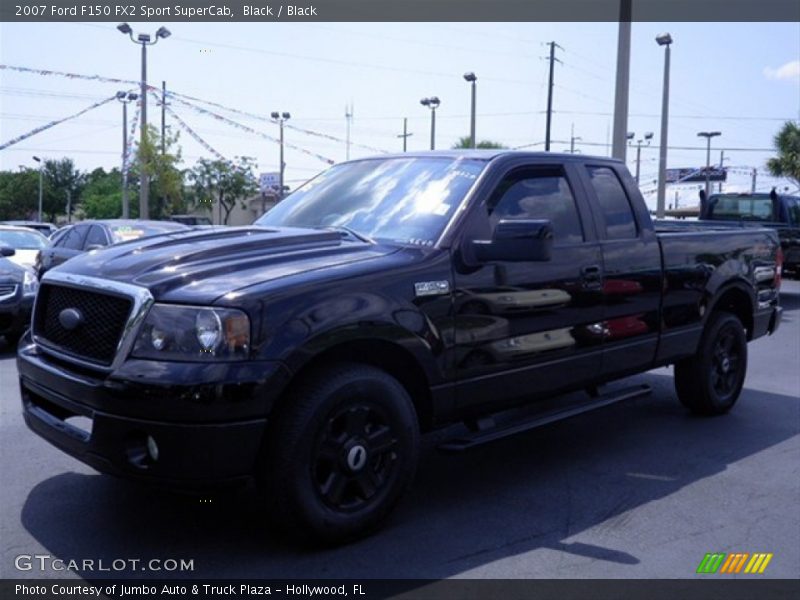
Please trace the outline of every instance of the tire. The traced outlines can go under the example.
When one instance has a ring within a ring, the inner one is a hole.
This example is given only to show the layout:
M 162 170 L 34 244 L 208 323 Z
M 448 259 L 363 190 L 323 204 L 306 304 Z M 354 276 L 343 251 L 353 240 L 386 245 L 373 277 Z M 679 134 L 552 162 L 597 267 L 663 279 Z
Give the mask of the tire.
M 347 363 L 316 370 L 295 389 L 277 411 L 272 424 L 268 429 L 259 476 L 261 489 L 267 503 L 268 515 L 273 524 L 295 537 L 326 543 L 342 543 L 361 537 L 377 528 L 387 517 L 410 486 L 416 468 L 419 444 L 419 431 L 416 413 L 408 393 L 398 381 L 383 371 L 367 365 Z
M 676 392 L 681 403 L 695 414 L 706 415 L 718 415 L 726 413 L 734 406 L 742 390 L 747 368 L 747 340 L 743 326 L 735 315 L 725 312 L 713 312 L 710 317 L 695 355 L 676 363 L 674 374 Z

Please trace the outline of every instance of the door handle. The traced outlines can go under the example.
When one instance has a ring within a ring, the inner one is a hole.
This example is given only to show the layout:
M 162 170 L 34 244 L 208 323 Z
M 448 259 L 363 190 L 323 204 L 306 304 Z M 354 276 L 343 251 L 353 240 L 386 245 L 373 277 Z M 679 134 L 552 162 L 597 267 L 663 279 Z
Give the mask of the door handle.
M 600 266 L 596 265 L 581 267 L 581 276 L 584 286 L 588 288 L 597 288 L 601 286 L 602 276 L 602 271 Z

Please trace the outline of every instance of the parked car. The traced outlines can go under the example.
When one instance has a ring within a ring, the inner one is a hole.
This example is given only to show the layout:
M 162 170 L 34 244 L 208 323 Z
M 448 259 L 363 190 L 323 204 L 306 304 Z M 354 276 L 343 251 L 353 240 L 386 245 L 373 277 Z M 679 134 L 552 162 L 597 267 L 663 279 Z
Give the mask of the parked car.
M 648 392 L 643 385 L 601 394 L 599 384 L 673 363 L 677 397 L 690 412 L 715 416 L 729 411 L 740 397 L 746 372 L 747 343 L 779 327 L 780 252 L 776 231 L 761 228 L 695 232 L 656 230 L 636 184 L 621 161 L 584 155 L 498 151 L 450 151 L 375 157 L 338 164 L 293 193 L 249 227 L 179 232 L 79 256 L 43 277 L 29 334 L 20 343 L 17 362 L 24 416 L 29 428 L 63 451 L 103 472 L 186 489 L 256 480 L 265 497 L 260 512 L 297 534 L 339 543 L 375 530 L 387 517 L 413 481 L 422 433 L 464 420 L 471 433 L 444 441 L 443 450 L 461 450 Z M 532 406 L 523 420 L 492 418 L 500 411 L 582 388 L 589 393 L 579 404 Z M 456 294 L 481 303 L 483 314 L 456 311 Z M 76 413 L 91 418 L 92 428 L 82 429 L 69 420 Z
M 165 221 L 110 219 L 112 220 L 87 220 L 62 228 L 52 237 L 50 245 L 37 255 L 34 267 L 39 278 L 49 270 L 71 258 L 87 251 L 102 249 L 110 245 L 156 235 L 188 230 L 187 226 L 177 223 Z
M 4 337 L 8 346 L 14 346 L 27 328 L 29 324 L 33 303 L 39 284 L 32 270 L 17 264 L 9 260 L 16 252 L 13 248 L 0 244 L 0 336 Z
M 20 226 L 36 230 L 49 238 L 54 233 L 58 230 L 57 226 L 48 222 L 33 221 L 17 220 L 8 221 L 0 222 L 0 225 L 9 225 Z
M 178 222 L 190 226 L 213 226 L 212 221 L 208 217 L 193 215 L 171 215 L 169 218 L 170 221 Z
M 36 230 L 21 226 L 0 225 L 0 243 L 15 250 L 14 255 L 9 258 L 12 262 L 27 268 L 34 268 L 38 254 L 43 249 L 49 246 L 49 239 Z

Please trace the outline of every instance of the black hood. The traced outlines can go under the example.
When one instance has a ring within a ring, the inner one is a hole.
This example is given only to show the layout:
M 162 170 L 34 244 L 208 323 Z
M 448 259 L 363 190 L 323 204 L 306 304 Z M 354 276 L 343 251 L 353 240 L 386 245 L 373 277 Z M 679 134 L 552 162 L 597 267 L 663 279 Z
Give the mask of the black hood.
M 251 226 L 197 230 L 156 236 L 129 242 L 77 256 L 53 270 L 129 283 L 148 288 L 156 300 L 197 304 L 208 304 L 226 294 L 255 285 L 324 268 L 329 269 L 386 255 L 398 249 L 351 239 L 336 231 L 292 228 L 268 228 Z

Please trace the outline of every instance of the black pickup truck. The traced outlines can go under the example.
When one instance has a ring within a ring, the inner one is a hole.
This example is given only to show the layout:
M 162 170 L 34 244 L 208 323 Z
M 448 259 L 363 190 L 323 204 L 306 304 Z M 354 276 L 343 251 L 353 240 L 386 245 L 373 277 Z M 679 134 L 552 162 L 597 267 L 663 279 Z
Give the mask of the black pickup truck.
M 703 191 L 700 192 L 701 222 L 707 222 L 712 225 L 722 225 L 738 227 L 770 228 L 777 231 L 783 254 L 783 269 L 796 277 L 800 277 L 800 197 L 780 194 L 774 189 L 769 193 L 738 193 L 712 194 L 707 200 Z
M 36 300 L 31 331 L 19 344 L 18 365 L 24 416 L 29 427 L 57 447 L 103 472 L 183 488 L 255 480 L 263 492 L 265 510 L 276 522 L 322 540 L 343 541 L 366 533 L 382 522 L 412 482 L 422 432 L 464 421 L 470 429 L 442 446 L 458 450 L 642 393 L 641 386 L 608 395 L 599 385 L 662 365 L 674 364 L 677 396 L 689 410 L 709 416 L 728 412 L 740 395 L 747 366 L 747 342 L 776 330 L 779 324 L 780 259 L 774 230 L 656 232 L 635 183 L 621 161 L 572 155 L 472 151 L 410 154 L 363 159 L 337 165 L 298 189 L 250 227 L 168 233 L 86 253 L 45 274 Z M 549 407 L 547 412 L 493 426 L 491 416 L 524 404 Z M 552 397 L 575 389 L 589 392 L 582 404 L 560 406 Z

